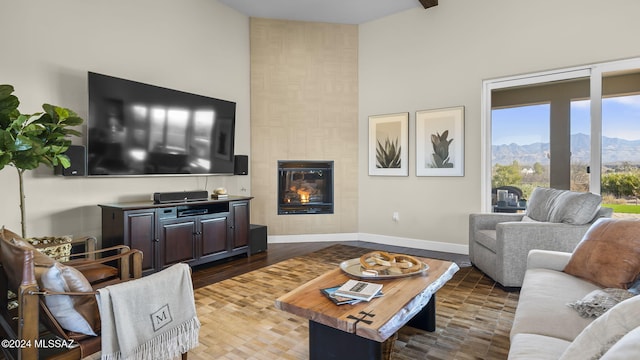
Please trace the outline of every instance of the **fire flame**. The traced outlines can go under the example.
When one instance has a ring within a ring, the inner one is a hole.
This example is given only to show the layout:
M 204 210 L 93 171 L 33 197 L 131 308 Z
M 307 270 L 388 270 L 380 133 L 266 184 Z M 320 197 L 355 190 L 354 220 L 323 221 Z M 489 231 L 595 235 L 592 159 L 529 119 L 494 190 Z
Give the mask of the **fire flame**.
M 301 204 L 302 203 L 308 203 L 309 201 L 310 192 L 301 190 L 298 190 L 297 193 L 299 195 Z

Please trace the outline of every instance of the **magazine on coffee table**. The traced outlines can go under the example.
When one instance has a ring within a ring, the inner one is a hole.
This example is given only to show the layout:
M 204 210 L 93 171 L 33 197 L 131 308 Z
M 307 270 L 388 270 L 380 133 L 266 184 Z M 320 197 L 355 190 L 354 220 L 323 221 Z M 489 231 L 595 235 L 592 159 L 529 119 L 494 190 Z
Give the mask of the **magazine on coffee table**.
M 335 295 L 356 299 L 367 301 L 369 301 L 381 290 L 383 285 L 359 280 L 350 279 L 339 288 L 335 291 Z
M 348 304 L 352 305 L 361 302 L 363 300 L 340 296 L 335 294 L 335 291 L 343 285 L 337 285 L 337 286 L 326 288 L 320 290 L 323 294 L 337 305 L 341 305 Z M 376 298 L 383 296 L 383 293 L 384 292 L 380 291 L 373 297 Z

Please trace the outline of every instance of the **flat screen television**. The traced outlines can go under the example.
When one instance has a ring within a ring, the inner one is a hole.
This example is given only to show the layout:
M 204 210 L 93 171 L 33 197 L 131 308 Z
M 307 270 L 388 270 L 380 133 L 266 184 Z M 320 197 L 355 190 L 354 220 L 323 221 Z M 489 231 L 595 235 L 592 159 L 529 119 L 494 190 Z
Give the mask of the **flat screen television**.
M 191 175 L 232 174 L 234 169 L 234 142 L 236 103 L 100 74 L 88 72 L 89 108 L 87 146 L 87 170 L 89 176 Z

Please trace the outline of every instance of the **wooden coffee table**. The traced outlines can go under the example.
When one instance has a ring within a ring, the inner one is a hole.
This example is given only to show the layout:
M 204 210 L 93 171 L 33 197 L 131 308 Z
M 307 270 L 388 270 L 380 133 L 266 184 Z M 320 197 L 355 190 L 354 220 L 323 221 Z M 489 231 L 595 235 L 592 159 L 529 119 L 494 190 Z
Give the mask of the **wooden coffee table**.
M 460 268 L 453 262 L 424 258 L 418 258 L 430 267 L 424 274 L 385 280 L 371 279 L 367 281 L 383 284 L 383 297 L 352 305 L 336 305 L 321 293 L 320 289 L 339 285 L 351 278 L 338 267 L 299 287 L 277 299 L 274 305 L 279 309 L 309 319 L 309 347 L 310 359 L 382 359 L 382 344 L 406 324 L 429 331 L 435 331 L 435 294 Z

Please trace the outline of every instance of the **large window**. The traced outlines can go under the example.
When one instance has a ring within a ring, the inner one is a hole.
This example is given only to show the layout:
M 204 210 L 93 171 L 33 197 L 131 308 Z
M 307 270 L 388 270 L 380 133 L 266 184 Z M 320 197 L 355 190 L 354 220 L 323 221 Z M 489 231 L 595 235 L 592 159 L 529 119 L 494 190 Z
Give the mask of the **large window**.
M 602 193 L 607 203 L 634 204 L 640 195 L 640 58 L 622 61 L 485 81 L 483 93 L 483 208 L 491 210 L 491 191 L 500 186 L 514 186 L 521 189 L 526 198 L 536 186 Z

